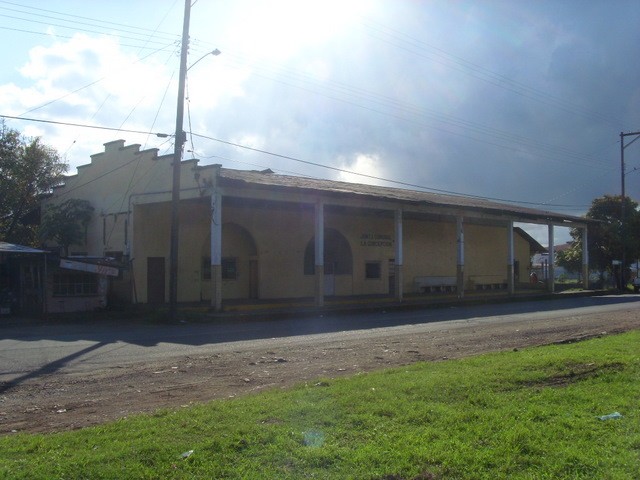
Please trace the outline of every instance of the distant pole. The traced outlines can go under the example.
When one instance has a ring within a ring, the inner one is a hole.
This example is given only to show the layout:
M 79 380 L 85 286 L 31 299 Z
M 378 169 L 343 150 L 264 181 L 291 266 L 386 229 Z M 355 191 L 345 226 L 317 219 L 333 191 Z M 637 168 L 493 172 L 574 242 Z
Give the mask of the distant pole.
M 179 223 L 181 162 L 183 147 L 187 137 L 183 129 L 185 86 L 189 37 L 189 31 L 191 0 L 185 0 L 179 79 L 177 104 L 176 125 L 174 144 L 173 175 L 171 213 L 170 254 L 169 305 L 169 315 L 171 320 L 175 320 L 177 312 L 178 268 Z
M 621 234 L 622 252 L 620 277 L 621 281 L 621 289 L 625 290 L 626 282 L 625 284 L 626 254 L 626 230 L 625 218 L 626 212 L 625 201 L 626 197 L 625 190 L 625 167 L 624 152 L 625 148 L 640 138 L 640 132 L 632 132 L 628 133 L 620 132 L 621 156 L 621 197 L 622 195 L 621 204 Z M 627 136 L 636 136 L 626 146 L 623 139 Z
M 620 132 L 621 150 L 621 221 L 621 237 L 622 255 L 621 259 L 620 284 L 621 291 L 624 291 L 625 287 L 625 275 L 624 275 L 626 260 L 626 243 L 625 220 L 625 180 L 624 143 L 624 133 Z

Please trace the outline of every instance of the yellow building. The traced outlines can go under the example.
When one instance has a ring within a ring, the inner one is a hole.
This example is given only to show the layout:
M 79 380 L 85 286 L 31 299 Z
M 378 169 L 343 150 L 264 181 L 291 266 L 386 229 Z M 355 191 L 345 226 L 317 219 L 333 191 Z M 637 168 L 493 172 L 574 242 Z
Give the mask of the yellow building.
M 554 225 L 582 228 L 586 235 L 586 219 L 466 197 L 274 174 L 270 171 L 246 171 L 227 169 L 217 165 L 200 166 L 196 159 L 181 162 L 177 273 L 177 298 L 179 302 L 206 302 L 219 311 L 226 300 L 313 298 L 320 307 L 327 296 L 390 296 L 401 302 L 407 295 L 434 295 L 446 292 L 462 297 L 466 293 L 486 289 L 500 289 L 512 295 L 529 282 L 529 265 L 533 251 L 542 247 L 513 222 L 548 225 L 551 245 Z M 89 200 L 95 209 L 85 244 L 72 247 L 71 252 L 120 258 L 130 265 L 130 272 L 112 286 L 116 293 L 135 303 L 165 304 L 169 297 L 172 178 L 172 155 L 158 156 L 156 149 L 144 150 L 120 140 L 105 144 L 105 152 L 96 154 L 46 200 L 45 205 L 73 198 Z

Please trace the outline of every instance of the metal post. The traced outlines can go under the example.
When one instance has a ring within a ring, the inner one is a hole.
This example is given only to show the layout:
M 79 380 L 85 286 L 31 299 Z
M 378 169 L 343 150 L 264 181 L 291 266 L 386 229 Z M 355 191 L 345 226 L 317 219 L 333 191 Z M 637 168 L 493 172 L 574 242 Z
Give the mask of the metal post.
M 42 314 L 44 320 L 48 320 L 48 316 L 47 283 L 48 276 L 47 265 L 47 254 L 44 252 L 43 276 L 42 281 L 42 293 L 43 297 Z
M 324 306 L 324 205 L 322 201 L 318 200 L 315 207 L 315 279 L 316 283 L 315 300 L 316 306 L 320 307 Z
M 625 220 L 625 197 L 626 199 L 625 190 L 625 184 L 624 145 L 624 133 L 620 132 L 621 154 L 621 222 L 620 220 L 622 254 L 621 261 L 620 282 L 620 287 L 624 292 L 625 284 L 624 274 L 626 261 L 626 243 Z
M 212 289 L 211 294 L 211 306 L 216 312 L 222 310 L 222 270 L 221 268 L 222 254 L 222 196 L 219 191 L 213 190 L 211 194 L 211 219 L 210 232 L 211 236 L 210 249 L 210 261 Z
M 587 226 L 585 226 L 582 231 L 582 245 L 583 249 L 582 258 L 582 264 L 583 286 L 584 290 L 589 288 L 589 265 L 588 242 L 588 235 Z
M 402 209 L 396 209 L 394 214 L 395 224 L 395 251 L 394 278 L 395 286 L 394 284 L 396 300 L 400 302 L 403 300 L 403 213 Z
M 511 295 L 515 294 L 515 286 L 514 263 L 515 256 L 514 251 L 514 226 L 513 221 L 509 221 L 507 228 L 508 255 L 507 262 L 507 277 L 508 291 Z
M 626 249 L 626 226 L 625 217 L 626 213 L 625 198 L 626 198 L 625 191 L 625 172 L 624 149 L 640 138 L 640 132 L 632 132 L 628 133 L 620 132 L 621 156 L 621 233 L 622 253 L 620 278 L 621 280 L 621 289 L 625 290 Z M 624 146 L 624 136 L 633 136 L 637 137 Z
M 456 258 L 457 256 L 456 281 L 458 298 L 462 298 L 464 295 L 464 252 L 465 248 L 464 243 L 464 224 L 463 217 L 456 217 L 456 233 L 457 251 Z
M 554 266 L 555 262 L 554 229 L 554 225 L 550 224 L 548 226 L 548 288 L 550 293 L 554 293 L 555 289 L 555 275 Z
M 190 12 L 191 0 L 185 0 L 185 5 L 183 25 L 177 105 L 176 128 L 174 142 L 173 175 L 171 211 L 170 261 L 169 297 L 169 316 L 173 321 L 176 317 L 177 310 L 178 264 L 179 224 L 180 182 L 181 164 L 183 145 L 186 140 L 186 136 L 183 130 L 185 82 L 186 77 L 189 33 Z

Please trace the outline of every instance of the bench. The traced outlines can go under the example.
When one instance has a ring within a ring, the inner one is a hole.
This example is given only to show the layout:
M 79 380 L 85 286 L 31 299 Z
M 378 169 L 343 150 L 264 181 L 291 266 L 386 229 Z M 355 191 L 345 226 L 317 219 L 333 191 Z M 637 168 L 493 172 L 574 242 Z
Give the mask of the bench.
M 414 285 L 418 293 L 431 293 L 435 292 L 442 293 L 450 292 L 455 293 L 457 290 L 457 278 L 454 276 L 418 276 L 414 278 Z
M 502 277 L 498 275 L 476 275 L 469 277 L 469 286 L 474 290 L 504 290 L 508 288 L 508 284 L 506 280 Z

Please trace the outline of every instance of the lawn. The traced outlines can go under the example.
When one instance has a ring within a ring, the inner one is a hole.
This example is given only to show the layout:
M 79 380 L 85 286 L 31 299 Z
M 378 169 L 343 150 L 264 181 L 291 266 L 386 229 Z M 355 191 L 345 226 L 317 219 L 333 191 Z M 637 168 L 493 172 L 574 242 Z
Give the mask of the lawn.
M 322 379 L 284 391 L 277 390 L 250 396 L 130 418 L 102 426 L 51 434 L 17 434 L 0 437 L 0 478 L 57 479 L 147 479 L 298 479 L 302 478 L 399 480 L 404 479 L 640 479 L 640 331 L 570 344 L 547 346 L 433 363 L 424 363 L 341 379 Z M 601 416 L 619 411 L 621 418 L 601 420 Z

